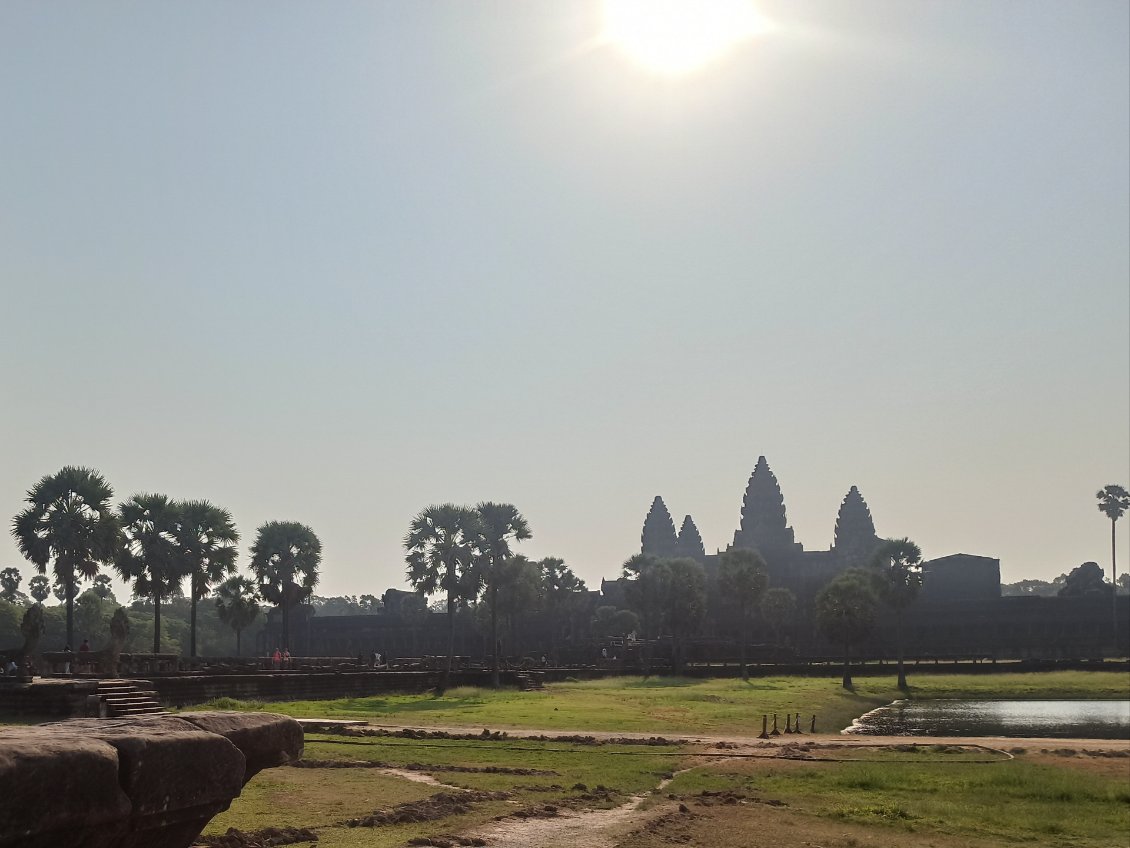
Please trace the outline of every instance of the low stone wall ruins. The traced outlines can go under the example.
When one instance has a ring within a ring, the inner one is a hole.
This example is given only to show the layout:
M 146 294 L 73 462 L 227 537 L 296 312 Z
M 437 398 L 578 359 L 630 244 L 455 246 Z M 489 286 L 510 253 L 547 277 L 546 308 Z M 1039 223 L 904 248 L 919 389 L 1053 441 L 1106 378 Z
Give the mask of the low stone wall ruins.
M 213 816 L 225 809 L 257 771 L 299 759 L 303 749 L 303 729 L 291 718 L 265 713 L 199 712 L 178 717 L 158 716 L 113 720 L 79 719 L 42 725 L 0 728 L 0 844 L 0 848 L 187 848 Z

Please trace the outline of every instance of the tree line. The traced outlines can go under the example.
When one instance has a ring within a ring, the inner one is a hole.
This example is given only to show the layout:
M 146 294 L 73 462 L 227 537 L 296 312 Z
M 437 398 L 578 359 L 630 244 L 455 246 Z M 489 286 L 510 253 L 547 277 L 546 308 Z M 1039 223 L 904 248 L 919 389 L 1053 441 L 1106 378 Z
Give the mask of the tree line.
M 189 657 L 197 656 L 198 602 L 214 593 L 215 612 L 236 633 L 238 653 L 240 633 L 258 617 L 261 599 L 282 606 L 285 639 L 288 606 L 309 595 L 317 582 L 322 545 L 310 527 L 296 522 L 270 521 L 259 527 L 250 550 L 252 579 L 236 573 L 236 558 L 240 535 L 228 511 L 205 500 L 175 500 L 164 494 L 138 493 L 114 507 L 112 488 L 97 470 L 69 465 L 37 482 L 26 494 L 26 507 L 12 520 L 12 533 L 21 552 L 38 572 L 28 583 L 32 602 L 41 606 L 52 590 L 65 606 L 66 647 L 75 647 L 75 603 L 81 581 L 92 581 L 93 599 L 105 600 L 109 595 L 109 577 L 100 571 L 111 566 L 131 588 L 135 597 L 153 603 L 153 653 L 161 653 L 162 606 L 182 596 L 187 583 Z M 7 600 L 20 601 L 18 569 L 10 568 L 0 572 L 0 585 Z

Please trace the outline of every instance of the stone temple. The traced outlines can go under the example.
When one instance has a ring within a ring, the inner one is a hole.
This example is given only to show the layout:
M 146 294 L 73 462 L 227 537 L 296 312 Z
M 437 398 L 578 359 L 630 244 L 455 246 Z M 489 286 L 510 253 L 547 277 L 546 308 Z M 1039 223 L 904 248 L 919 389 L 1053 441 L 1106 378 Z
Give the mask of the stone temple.
M 751 474 L 743 498 L 739 525 L 728 548 L 756 550 L 765 558 L 771 586 L 786 586 L 802 599 L 811 599 L 826 583 L 847 568 L 867 565 L 881 538 L 876 531 L 872 515 L 860 490 L 853 484 L 844 497 L 836 517 L 832 547 L 825 550 L 805 550 L 788 523 L 784 497 L 778 481 L 763 455 L 759 457 Z M 924 563 L 923 596 L 946 594 L 953 599 L 999 597 L 999 559 L 957 554 Z M 693 557 L 704 564 L 709 584 L 716 584 L 717 555 L 707 555 L 699 532 L 690 514 L 685 517 L 678 533 L 662 497 L 655 497 L 642 528 L 641 553 L 658 557 Z

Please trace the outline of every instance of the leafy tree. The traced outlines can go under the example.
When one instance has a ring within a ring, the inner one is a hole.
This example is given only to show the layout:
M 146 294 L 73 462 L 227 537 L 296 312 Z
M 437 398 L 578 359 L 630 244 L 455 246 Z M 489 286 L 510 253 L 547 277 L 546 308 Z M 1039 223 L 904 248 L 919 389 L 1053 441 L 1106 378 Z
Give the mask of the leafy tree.
M 877 592 L 883 603 L 895 611 L 898 679 L 898 688 L 903 691 L 908 689 L 905 672 L 903 636 L 903 618 L 905 610 L 916 598 L 922 583 L 922 562 L 920 548 L 907 538 L 884 540 L 875 551 L 870 564 L 878 575 Z
M 236 656 L 241 656 L 241 632 L 256 620 L 260 612 L 256 584 L 248 578 L 236 575 L 229 578 L 217 587 L 215 604 L 221 621 L 235 631 L 237 646 Z
M 510 544 L 530 539 L 531 535 L 528 523 L 514 505 L 505 503 L 481 502 L 474 508 L 478 515 L 477 532 L 474 541 L 477 563 L 486 591 L 490 613 L 490 623 L 492 666 L 491 679 L 493 688 L 499 687 L 498 614 L 498 594 L 501 577 L 500 566 L 513 555 Z
M 119 546 L 118 524 L 110 502 L 114 493 L 100 473 L 88 468 L 66 466 L 54 475 L 45 476 L 26 494 L 27 507 L 14 518 L 12 531 L 21 552 L 43 575 L 51 565 L 56 580 L 63 586 L 66 605 L 66 639 L 73 645 L 74 631 L 73 611 L 76 585 L 79 580 L 94 578 L 101 565 L 112 562 Z
M 213 586 L 235 571 L 239 535 L 229 511 L 204 500 L 194 500 L 179 504 L 180 518 L 177 531 L 177 539 L 190 582 L 190 620 L 189 657 L 197 657 L 197 605 L 199 600 L 207 596 Z
M 78 630 L 83 637 L 89 640 L 92 646 L 101 644 L 107 635 L 110 616 L 115 605 L 105 601 L 98 595 L 94 589 L 87 589 L 75 601 L 76 606 L 75 617 Z
M 498 562 L 496 570 L 497 589 L 493 601 L 489 599 L 492 633 L 494 628 L 495 613 L 505 621 L 508 634 L 513 642 L 514 618 L 522 613 L 536 608 L 543 595 L 543 586 L 539 567 L 522 555 L 516 555 Z
M 20 603 L 24 597 L 19 588 L 22 578 L 18 568 L 10 567 L 0 571 L 0 598 L 11 603 Z
M 626 561 L 623 567 L 623 576 L 628 579 L 626 597 L 632 608 L 640 616 L 645 642 L 642 657 L 645 677 L 650 675 L 651 644 L 661 634 L 668 603 L 671 580 L 671 573 L 667 561 L 639 553 Z
M 359 596 L 358 602 L 361 612 L 367 614 L 373 614 L 379 612 L 383 606 L 381 600 L 374 595 L 370 594 L 363 594 Z
M 52 582 L 51 589 L 52 594 L 59 603 L 65 603 L 67 599 L 67 586 L 57 580 Z
M 181 515 L 177 504 L 164 494 L 136 494 L 118 508 L 123 542 L 114 564 L 124 580 L 131 583 L 135 596 L 152 600 L 154 607 L 153 632 L 153 653 L 161 653 L 161 604 L 163 599 L 179 593 L 181 582 L 188 572 L 178 541 L 178 532 Z
M 816 621 L 819 628 L 829 639 L 844 646 L 843 689 L 853 689 L 850 669 L 850 648 L 867 637 L 873 629 L 877 618 L 879 600 L 875 593 L 873 576 L 858 569 L 849 569 L 830 582 L 817 594 L 815 602 Z
M 479 577 L 476 567 L 475 542 L 479 535 L 479 515 L 475 510 L 447 503 L 427 507 L 412 519 L 404 543 L 407 554 L 407 578 L 413 588 L 428 595 L 444 592 L 448 627 L 448 653 L 445 674 L 441 686 L 445 688 L 453 666 L 456 604 L 461 600 L 470 600 L 479 594 Z
M 280 608 L 282 620 L 282 650 L 289 651 L 289 613 L 291 608 L 300 601 L 310 596 L 319 579 L 318 571 L 321 560 L 321 543 L 312 529 L 302 523 L 271 521 L 259 527 L 256 539 L 251 549 L 251 569 L 257 581 L 260 596 Z
M 1096 562 L 1086 562 L 1073 569 L 1067 575 L 1064 586 L 1059 591 L 1059 596 L 1064 597 L 1105 596 L 1113 592 L 1111 585 L 1106 583 L 1102 568 Z
M 784 626 L 792 621 L 796 611 L 797 604 L 795 595 L 789 589 L 782 587 L 775 587 L 767 590 L 761 598 L 760 607 L 761 615 L 774 632 L 775 647 L 779 650 L 781 643 L 781 631 Z
M 1110 483 L 1096 493 L 1099 511 L 1103 512 L 1111 521 L 1111 565 L 1112 571 L 1111 584 L 1114 589 L 1111 596 L 1116 596 L 1118 583 L 1116 572 L 1116 523 L 1130 508 L 1130 493 L 1124 487 Z M 1113 639 L 1116 648 L 1118 643 L 1117 602 L 1116 597 L 1112 597 L 1112 607 Z
M 112 590 L 111 579 L 107 574 L 100 574 L 94 578 L 91 591 L 101 600 L 115 602 L 116 600 Z
M 1027 579 L 1008 584 L 1002 584 L 1001 589 L 1002 596 L 1026 596 L 1055 597 L 1063 587 L 1066 578 L 1065 574 L 1053 581 L 1046 581 L 1035 579 Z
M 631 610 L 627 609 L 618 610 L 615 606 L 605 605 L 596 608 L 593 629 L 598 636 L 623 637 L 630 633 L 638 630 L 640 626 L 639 616 Z
M 41 604 L 49 597 L 51 593 L 50 582 L 44 575 L 35 575 L 29 581 L 29 593 L 36 603 Z
M 673 653 L 673 672 L 679 674 L 683 665 L 687 640 L 698 632 L 705 614 L 705 574 L 703 566 L 692 558 L 675 558 L 667 562 L 670 578 L 668 597 L 667 620 L 671 630 Z
M 540 574 L 545 612 L 549 620 L 550 644 L 550 654 L 556 664 L 559 660 L 557 648 L 558 636 L 564 634 L 573 615 L 577 611 L 576 602 L 580 593 L 585 591 L 585 584 L 560 557 L 547 557 L 536 562 Z
M 747 652 L 749 621 L 753 611 L 767 588 L 768 580 L 765 561 L 760 554 L 753 550 L 732 548 L 721 554 L 719 562 L 719 579 L 722 590 L 738 607 L 740 618 L 740 660 L 743 680 L 749 680 Z

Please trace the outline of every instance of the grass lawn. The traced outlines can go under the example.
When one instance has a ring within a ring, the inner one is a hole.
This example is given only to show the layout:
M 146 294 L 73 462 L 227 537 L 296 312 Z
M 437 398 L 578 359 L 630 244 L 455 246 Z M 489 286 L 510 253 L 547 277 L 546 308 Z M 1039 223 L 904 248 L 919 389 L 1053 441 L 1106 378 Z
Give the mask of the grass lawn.
M 904 833 L 937 834 L 968 840 L 1100 847 L 1124 843 L 1130 833 L 1130 765 L 1122 759 L 1123 770 L 1084 772 L 1058 761 L 1030 762 L 1025 755 L 1010 761 L 970 764 L 950 754 L 930 754 L 925 750 L 915 755 L 918 762 L 899 761 L 895 756 L 884 762 L 816 762 L 744 760 L 698 768 L 678 776 L 666 790 L 687 798 L 703 792 L 728 791 L 763 802 L 768 799 L 786 802 L 791 810 L 831 820 Z
M 588 681 L 549 684 L 543 692 L 522 692 L 511 689 L 455 688 L 442 695 L 393 695 L 320 701 L 276 702 L 240 702 L 226 699 L 201 708 L 264 709 L 299 717 L 357 718 L 375 723 L 502 728 L 656 733 L 757 734 L 763 714 L 779 713 L 783 727 L 784 713 L 801 713 L 806 731 L 811 715 L 816 715 L 818 732 L 836 732 L 862 713 L 901 697 L 892 677 L 858 677 L 854 693 L 843 690 L 834 678 L 764 677 L 750 680 L 622 677 Z M 911 698 L 983 697 L 990 698 L 1125 698 L 1130 687 L 1130 673 L 1078 671 L 971 675 L 911 675 Z

